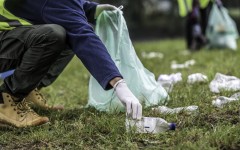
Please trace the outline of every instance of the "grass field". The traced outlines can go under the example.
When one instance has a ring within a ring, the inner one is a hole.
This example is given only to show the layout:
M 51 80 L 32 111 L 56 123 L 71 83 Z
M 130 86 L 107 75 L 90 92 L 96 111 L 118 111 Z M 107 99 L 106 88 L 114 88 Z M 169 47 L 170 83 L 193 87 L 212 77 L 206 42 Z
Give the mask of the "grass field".
M 111 114 L 99 112 L 92 108 L 82 108 L 86 105 L 88 98 L 88 82 L 90 75 L 77 58 L 74 58 L 59 79 L 51 86 L 42 90 L 51 104 L 59 103 L 64 104 L 66 109 L 60 112 L 54 112 L 37 110 L 38 114 L 49 116 L 51 123 L 43 126 L 23 129 L 0 130 L 0 149 L 185 149 L 204 150 L 213 149 L 223 149 L 227 150 L 234 149 L 240 149 L 240 102 L 235 102 L 227 105 L 222 109 L 213 107 L 211 103 L 215 94 L 211 92 L 208 87 L 209 83 L 189 85 L 186 81 L 188 75 L 199 72 L 208 76 L 210 82 L 214 77 L 217 72 L 229 75 L 240 77 L 240 50 L 236 51 L 226 50 L 202 50 L 188 55 L 184 55 L 184 40 L 175 39 L 167 40 L 141 42 L 135 42 L 134 44 L 137 54 L 146 68 L 155 74 L 156 78 L 161 74 L 168 74 L 181 72 L 183 76 L 183 81 L 175 85 L 173 91 L 169 95 L 171 99 L 168 104 L 169 107 L 178 107 L 191 105 L 195 105 L 199 106 L 199 113 L 190 115 L 183 113 L 171 115 L 156 114 L 147 109 L 143 109 L 144 116 L 151 116 L 164 118 L 170 122 L 177 122 L 177 127 L 176 131 L 171 131 L 154 135 L 152 134 L 138 134 L 134 133 L 130 134 L 125 132 L 125 113 Z M 187 69 L 174 70 L 170 69 L 171 61 L 175 60 L 180 63 L 190 59 L 194 59 L 196 64 Z M 142 57 L 141 53 L 151 51 L 160 52 L 164 54 L 164 58 L 159 58 L 147 59 Z M 226 96 L 230 96 L 235 92 L 223 92 L 218 95 Z M 237 46 L 240 47 L 240 41 Z

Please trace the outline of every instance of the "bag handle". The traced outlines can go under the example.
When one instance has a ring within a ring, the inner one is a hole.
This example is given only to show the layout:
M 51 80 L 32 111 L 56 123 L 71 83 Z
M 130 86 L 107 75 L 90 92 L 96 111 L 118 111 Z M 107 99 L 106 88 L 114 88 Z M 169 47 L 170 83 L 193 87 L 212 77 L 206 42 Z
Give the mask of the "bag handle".
M 224 20 L 226 20 L 225 16 L 224 15 L 223 8 L 222 10 L 223 6 L 222 1 L 220 0 L 211 0 L 215 3 L 213 4 L 216 5 L 219 10 L 221 15 Z

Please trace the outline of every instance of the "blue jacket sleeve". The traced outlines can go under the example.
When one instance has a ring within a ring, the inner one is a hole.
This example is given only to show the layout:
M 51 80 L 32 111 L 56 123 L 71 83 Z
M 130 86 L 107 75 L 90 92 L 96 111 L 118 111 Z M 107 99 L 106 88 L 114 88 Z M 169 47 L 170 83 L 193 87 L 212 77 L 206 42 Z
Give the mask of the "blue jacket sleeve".
M 115 77 L 122 77 L 119 71 L 101 40 L 99 38 L 94 32 L 92 27 L 89 24 L 86 17 L 85 12 L 83 9 L 83 4 L 82 0 L 67 0 L 63 1 L 55 0 L 49 0 L 42 11 L 43 17 L 44 22 L 51 24 L 51 23 L 60 25 L 66 29 L 67 35 L 67 42 L 71 48 L 77 56 L 82 62 L 91 74 L 100 84 L 105 90 L 112 88 L 109 84 L 109 81 Z
M 89 23 L 91 23 L 95 25 L 96 23 L 96 19 L 94 17 L 96 10 L 96 6 L 97 8 L 98 3 L 86 1 L 83 3 L 83 8 L 84 10 Z

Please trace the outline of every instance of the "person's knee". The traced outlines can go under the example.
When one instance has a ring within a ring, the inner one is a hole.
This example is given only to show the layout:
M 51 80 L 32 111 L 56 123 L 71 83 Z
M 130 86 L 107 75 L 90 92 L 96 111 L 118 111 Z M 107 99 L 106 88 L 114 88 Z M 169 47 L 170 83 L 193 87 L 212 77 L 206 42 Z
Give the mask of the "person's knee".
M 64 49 L 66 45 L 66 32 L 64 28 L 62 26 L 54 24 L 48 24 L 41 26 L 41 28 L 40 29 L 46 33 L 47 33 L 47 37 L 46 35 L 48 41 L 54 41 L 55 44 L 54 45 L 58 47 L 59 48 L 60 48 Z
M 47 24 L 49 25 L 44 25 L 44 28 L 46 28 L 45 30 L 51 31 L 50 32 L 49 36 L 53 38 L 54 39 L 55 39 L 60 43 L 64 43 L 65 45 L 66 41 L 66 32 L 64 28 L 62 26 L 54 24 Z
M 47 54 L 49 57 L 50 55 L 53 57 L 58 57 L 62 51 L 66 49 L 66 32 L 64 28 L 58 25 L 54 24 L 44 24 L 46 25 L 42 25 L 34 26 L 34 30 L 32 30 L 32 34 L 29 36 L 29 40 L 27 43 L 28 48 L 37 47 L 37 51 L 43 55 Z

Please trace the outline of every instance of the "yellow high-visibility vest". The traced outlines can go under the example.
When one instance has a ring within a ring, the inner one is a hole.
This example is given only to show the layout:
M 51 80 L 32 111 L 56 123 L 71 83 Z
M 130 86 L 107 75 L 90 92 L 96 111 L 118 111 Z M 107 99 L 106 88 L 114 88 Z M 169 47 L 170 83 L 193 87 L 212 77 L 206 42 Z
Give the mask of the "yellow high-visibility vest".
M 210 1 L 211 0 L 199 0 L 200 4 L 200 8 L 206 8 L 208 5 Z
M 178 0 L 179 10 L 179 14 L 181 17 L 185 17 L 188 13 L 188 12 L 192 11 L 192 6 L 193 0 Z M 210 1 L 211 0 L 199 0 L 200 6 L 200 8 L 206 8 Z
M 192 10 L 192 5 L 193 1 L 191 0 L 178 0 L 179 15 L 182 17 L 185 17 L 188 13 L 189 12 Z
M 11 13 L 6 9 L 5 10 L 4 4 L 6 0 L 0 0 L 0 31 L 9 30 L 11 30 L 16 27 L 26 25 L 31 25 L 31 23 L 18 17 L 17 17 Z

